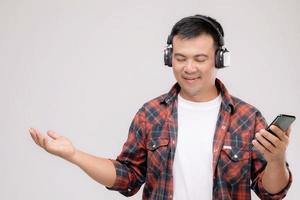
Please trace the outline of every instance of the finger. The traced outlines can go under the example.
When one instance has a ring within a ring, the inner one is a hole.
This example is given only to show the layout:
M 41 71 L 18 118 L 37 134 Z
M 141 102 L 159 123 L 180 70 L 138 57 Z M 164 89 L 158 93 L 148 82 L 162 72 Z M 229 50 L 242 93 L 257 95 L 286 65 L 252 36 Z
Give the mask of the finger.
M 264 154 L 270 153 L 255 139 L 251 141 L 253 142 L 252 143 L 257 150 L 264 156 L 266 155 Z
M 261 136 L 262 136 L 270 142 L 271 142 L 273 146 L 278 147 L 279 147 L 282 142 L 277 136 L 275 136 L 269 132 L 264 129 L 263 128 L 260 132 Z
M 271 129 L 274 134 L 281 140 L 282 140 L 286 139 L 284 137 L 285 133 L 279 128 L 277 126 L 271 125 L 270 129 Z
M 276 132 L 277 137 L 282 141 L 286 143 L 288 143 L 288 135 L 287 137 L 286 132 L 282 131 L 279 127 L 275 126 L 272 125 L 271 128 L 272 128 L 274 132 Z
M 275 146 L 269 141 L 264 137 L 262 135 L 261 131 L 257 133 L 256 132 L 255 138 L 256 136 L 256 139 L 266 150 L 270 152 L 274 152 L 275 150 Z
M 43 144 L 43 140 L 44 136 L 40 133 L 38 129 L 34 129 L 36 133 L 37 140 L 39 147 L 40 145 L 43 149 L 44 148 Z
M 286 132 L 286 136 L 289 137 L 291 132 L 291 126 L 289 126 L 288 130 Z
M 53 131 L 49 130 L 47 133 L 49 137 L 51 137 L 53 139 L 58 139 L 60 136 L 61 138 L 61 136 Z
M 45 149 L 47 149 L 48 141 L 48 140 L 45 136 L 43 139 L 43 145 Z
M 36 134 L 32 128 L 30 128 L 29 131 L 32 138 L 37 145 L 38 145 Z

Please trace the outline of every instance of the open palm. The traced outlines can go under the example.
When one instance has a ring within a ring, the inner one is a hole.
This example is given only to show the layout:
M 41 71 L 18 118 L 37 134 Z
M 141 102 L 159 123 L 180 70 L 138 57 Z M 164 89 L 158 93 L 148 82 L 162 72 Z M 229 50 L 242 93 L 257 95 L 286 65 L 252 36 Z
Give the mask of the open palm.
M 65 159 L 68 159 L 74 155 L 75 151 L 75 149 L 70 140 L 65 137 L 61 136 L 53 131 L 48 131 L 47 134 L 50 138 L 49 138 L 42 134 L 37 129 L 31 128 L 29 131 L 35 143 L 50 153 L 61 157 Z

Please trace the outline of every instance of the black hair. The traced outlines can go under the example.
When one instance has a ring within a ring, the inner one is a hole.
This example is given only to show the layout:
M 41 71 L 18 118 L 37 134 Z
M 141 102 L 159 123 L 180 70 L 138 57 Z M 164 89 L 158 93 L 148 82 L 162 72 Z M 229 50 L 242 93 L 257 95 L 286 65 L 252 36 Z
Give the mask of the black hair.
M 177 22 L 173 27 L 170 36 L 170 41 L 168 42 L 172 43 L 173 39 L 173 37 L 177 35 L 182 39 L 189 39 L 194 38 L 203 34 L 207 34 L 211 36 L 213 38 L 215 46 L 218 47 L 222 46 L 224 44 L 220 44 L 220 33 L 223 38 L 224 34 L 223 29 L 219 22 L 218 22 L 214 19 L 213 18 L 201 15 L 193 15 L 195 16 L 186 17 Z M 206 20 L 212 22 L 210 23 L 206 22 Z M 207 20 L 200 19 L 204 18 Z M 212 23 L 213 25 L 210 24 Z

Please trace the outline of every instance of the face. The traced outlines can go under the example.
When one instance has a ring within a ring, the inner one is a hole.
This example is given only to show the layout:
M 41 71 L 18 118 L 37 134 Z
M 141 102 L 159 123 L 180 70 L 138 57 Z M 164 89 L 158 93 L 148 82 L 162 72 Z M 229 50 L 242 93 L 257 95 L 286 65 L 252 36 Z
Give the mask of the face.
M 174 36 L 173 41 L 173 49 L 172 64 L 173 72 L 177 81 L 181 87 L 180 95 L 187 100 L 199 102 L 207 101 L 211 100 L 217 96 L 218 92 L 215 86 L 215 82 L 217 69 L 215 67 L 215 48 L 213 39 L 210 35 L 206 34 L 201 35 L 190 39 L 181 39 L 178 35 Z

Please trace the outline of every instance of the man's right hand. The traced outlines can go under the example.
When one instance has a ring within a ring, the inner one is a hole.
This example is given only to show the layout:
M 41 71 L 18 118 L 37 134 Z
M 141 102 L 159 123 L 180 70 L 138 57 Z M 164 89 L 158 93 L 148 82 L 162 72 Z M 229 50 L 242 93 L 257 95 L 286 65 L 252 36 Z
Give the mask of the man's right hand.
M 42 134 L 38 130 L 34 128 L 30 128 L 29 131 L 35 143 L 44 149 L 48 152 L 54 155 L 59 156 L 67 160 L 70 160 L 73 155 L 75 154 L 76 150 L 74 146 L 72 144 L 70 140 L 62 136 L 61 136 L 53 131 L 48 131 L 47 134 L 50 138 Z
M 115 182 L 116 178 L 116 170 L 114 165 L 112 161 L 108 159 L 94 156 L 76 149 L 72 144 L 70 140 L 58 134 L 53 131 L 48 131 L 47 134 L 50 138 L 40 133 L 37 129 L 31 128 L 29 131 L 35 143 L 44 149 L 51 154 L 59 156 L 74 164 L 78 166 L 88 174 L 92 178 L 98 182 L 108 187 L 112 187 Z

